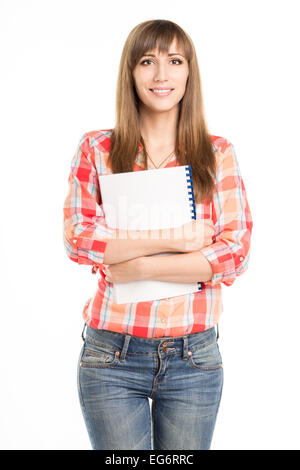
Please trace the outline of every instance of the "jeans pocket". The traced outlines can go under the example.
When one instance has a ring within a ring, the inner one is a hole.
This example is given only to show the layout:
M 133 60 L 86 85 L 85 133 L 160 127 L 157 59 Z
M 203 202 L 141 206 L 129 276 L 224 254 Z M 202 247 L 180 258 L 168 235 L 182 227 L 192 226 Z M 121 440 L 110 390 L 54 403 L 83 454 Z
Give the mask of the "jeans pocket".
M 220 355 L 219 346 L 215 340 L 203 345 L 197 348 L 196 346 L 190 350 L 189 361 L 190 366 L 197 369 L 205 371 L 211 371 L 220 369 L 223 367 L 221 353 Z
M 85 341 L 84 348 L 80 363 L 80 367 L 87 368 L 104 368 L 111 367 L 118 364 L 120 352 L 104 344 L 99 343 L 87 337 Z

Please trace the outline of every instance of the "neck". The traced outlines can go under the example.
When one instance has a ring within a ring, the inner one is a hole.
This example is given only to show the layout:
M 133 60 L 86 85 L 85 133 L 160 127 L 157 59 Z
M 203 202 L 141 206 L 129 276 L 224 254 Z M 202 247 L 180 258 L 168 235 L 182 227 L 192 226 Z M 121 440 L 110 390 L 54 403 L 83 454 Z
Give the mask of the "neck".
M 162 112 L 154 112 L 141 106 L 139 111 L 140 117 L 140 132 L 146 144 L 147 145 L 153 148 L 166 147 L 166 146 L 175 147 L 177 128 L 178 114 L 179 108 L 175 107 L 168 111 Z

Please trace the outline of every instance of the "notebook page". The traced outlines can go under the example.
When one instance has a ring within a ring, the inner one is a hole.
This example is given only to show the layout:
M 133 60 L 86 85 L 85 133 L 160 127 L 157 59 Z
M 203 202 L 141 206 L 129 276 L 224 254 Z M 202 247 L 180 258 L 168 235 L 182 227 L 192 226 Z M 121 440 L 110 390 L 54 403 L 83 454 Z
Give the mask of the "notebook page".
M 165 229 L 180 226 L 191 221 L 193 204 L 190 199 L 187 174 L 188 166 L 178 166 L 176 167 L 166 168 L 99 176 L 99 180 L 103 206 L 106 222 L 109 227 L 128 230 Z M 134 282 L 113 284 L 113 298 L 116 303 L 127 303 L 145 301 L 182 295 L 200 290 L 197 283 L 180 283 L 151 280 L 140 280 Z M 163 256 L 174 255 L 174 251 L 170 253 L 160 253 L 151 256 Z
M 181 226 L 191 220 L 190 202 L 187 187 L 186 170 L 186 166 L 178 166 L 176 167 L 108 175 L 99 176 L 103 205 L 106 221 L 109 227 L 130 230 L 161 229 Z

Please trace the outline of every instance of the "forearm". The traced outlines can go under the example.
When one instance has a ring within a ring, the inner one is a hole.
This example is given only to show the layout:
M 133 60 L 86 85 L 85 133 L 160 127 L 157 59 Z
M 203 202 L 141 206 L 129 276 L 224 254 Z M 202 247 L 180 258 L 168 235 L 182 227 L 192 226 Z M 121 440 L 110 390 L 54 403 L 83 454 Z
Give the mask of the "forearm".
M 172 235 L 171 233 L 170 238 L 166 238 L 166 231 L 162 230 L 142 230 L 138 231 L 128 230 L 116 230 L 116 234 L 115 238 L 108 240 L 104 255 L 104 264 L 114 264 L 140 257 L 166 252 L 176 251 L 174 241 L 171 240 Z
M 212 280 L 213 273 L 211 265 L 200 251 L 193 251 L 195 252 L 155 257 L 145 257 L 143 261 L 142 271 L 141 275 L 143 279 L 149 279 L 162 281 L 190 283 L 195 282 L 206 282 Z

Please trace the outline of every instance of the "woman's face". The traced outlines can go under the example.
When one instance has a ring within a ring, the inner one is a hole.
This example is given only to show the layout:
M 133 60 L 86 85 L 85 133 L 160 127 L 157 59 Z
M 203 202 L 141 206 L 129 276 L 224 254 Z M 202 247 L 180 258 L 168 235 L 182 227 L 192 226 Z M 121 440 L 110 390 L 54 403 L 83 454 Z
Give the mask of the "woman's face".
M 140 59 L 133 71 L 133 78 L 137 94 L 140 100 L 140 105 L 157 112 L 168 111 L 178 104 L 184 95 L 189 72 L 189 68 L 187 60 L 184 56 L 184 51 L 178 47 L 174 39 L 171 45 L 168 52 L 159 54 L 157 50 L 151 51 L 147 51 L 145 56 Z M 164 89 L 167 91 L 161 93 L 156 89 Z

